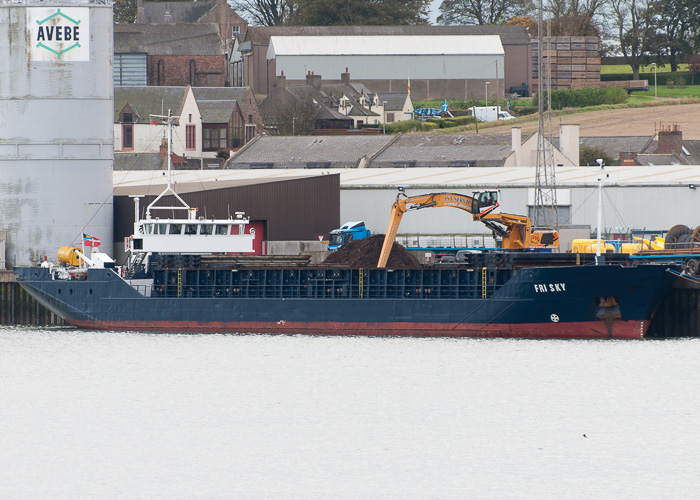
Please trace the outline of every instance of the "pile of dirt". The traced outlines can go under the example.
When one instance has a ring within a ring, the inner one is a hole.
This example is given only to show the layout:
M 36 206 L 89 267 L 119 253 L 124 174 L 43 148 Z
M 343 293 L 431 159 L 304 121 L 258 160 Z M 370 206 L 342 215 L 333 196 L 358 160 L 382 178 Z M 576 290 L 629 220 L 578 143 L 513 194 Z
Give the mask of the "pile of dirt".
M 324 262 L 330 264 L 334 264 L 352 268 L 376 268 L 381 252 L 384 240 L 384 235 L 376 234 L 360 240 L 354 240 L 344 245 L 336 251 L 330 253 Z M 419 261 L 404 247 L 394 241 L 388 262 L 386 267 L 392 269 L 408 269 L 421 267 Z

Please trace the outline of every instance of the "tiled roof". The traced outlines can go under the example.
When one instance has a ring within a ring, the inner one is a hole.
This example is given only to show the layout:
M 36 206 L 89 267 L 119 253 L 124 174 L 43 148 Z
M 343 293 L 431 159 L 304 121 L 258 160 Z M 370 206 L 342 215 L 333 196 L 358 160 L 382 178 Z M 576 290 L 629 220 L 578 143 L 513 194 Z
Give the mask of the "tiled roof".
M 247 91 L 247 87 L 193 87 L 192 90 L 197 102 L 217 100 L 221 101 L 226 100 L 235 100 L 240 102 L 244 101 Z
M 395 137 L 380 135 L 375 136 L 359 135 L 357 136 L 290 136 L 260 137 L 227 162 L 227 168 L 247 168 L 252 164 L 261 163 L 274 164 L 274 168 L 304 168 L 307 163 L 329 163 L 329 168 L 340 168 L 355 167 L 362 156 L 368 157 L 379 151 Z
M 503 45 L 518 44 L 530 44 L 530 39 L 524 26 L 504 26 L 500 25 L 478 26 L 434 26 L 422 25 L 420 26 L 285 26 L 263 27 L 249 27 L 247 32 L 246 39 L 250 39 L 256 44 L 268 44 L 270 37 L 278 35 L 285 36 L 317 36 L 322 35 L 331 36 L 402 35 L 499 35 Z
M 223 55 L 225 50 L 219 35 L 218 25 L 214 24 L 193 23 L 193 24 L 181 23 L 177 24 L 114 24 L 114 52 L 118 54 L 123 53 L 146 53 L 150 55 Z
M 167 115 L 168 110 L 172 110 L 173 115 L 179 115 L 181 109 L 184 101 L 186 91 L 186 87 L 114 87 L 114 117 L 115 123 L 119 121 L 119 115 L 126 105 L 130 104 L 136 108 L 139 117 L 133 117 L 137 123 L 149 123 L 149 114 L 163 115 Z
M 157 170 L 161 168 L 164 158 L 160 157 L 159 152 L 137 153 L 128 153 L 116 152 L 114 156 L 114 171 L 120 171 L 143 170 Z
M 168 22 L 179 23 L 193 23 L 198 21 L 216 6 L 216 1 L 201 1 L 191 2 L 178 1 L 174 2 L 144 1 L 142 23 L 164 23 Z M 169 14 L 171 21 L 166 21 L 166 13 Z
M 407 93 L 378 93 L 378 101 L 381 103 L 386 101 L 385 109 L 388 111 L 402 111 L 408 95 Z
M 234 109 L 235 101 L 227 100 L 215 100 L 207 101 L 203 100 L 201 101 L 197 101 L 197 105 L 200 112 L 203 124 L 215 124 L 228 123 L 231 118 Z

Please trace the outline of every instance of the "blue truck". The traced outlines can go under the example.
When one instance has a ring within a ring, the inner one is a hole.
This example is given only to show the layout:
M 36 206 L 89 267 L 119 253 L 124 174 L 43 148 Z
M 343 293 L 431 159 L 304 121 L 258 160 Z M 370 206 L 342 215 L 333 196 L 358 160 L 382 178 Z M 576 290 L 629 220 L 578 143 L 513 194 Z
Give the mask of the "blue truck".
M 344 224 L 339 228 L 331 231 L 330 234 L 328 250 L 336 250 L 349 241 L 363 239 L 371 235 L 371 232 L 365 226 L 364 221 L 358 221 L 354 222 L 348 222 Z

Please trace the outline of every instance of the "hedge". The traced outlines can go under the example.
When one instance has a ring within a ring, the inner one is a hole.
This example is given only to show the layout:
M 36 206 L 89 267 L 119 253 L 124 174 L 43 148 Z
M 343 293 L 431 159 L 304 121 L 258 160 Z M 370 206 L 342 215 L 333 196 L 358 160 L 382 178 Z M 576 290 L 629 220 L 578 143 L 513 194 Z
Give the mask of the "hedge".
M 551 92 L 551 103 L 553 111 L 567 107 L 576 108 L 608 104 L 618 104 L 626 102 L 628 98 L 627 92 L 623 89 L 619 87 L 605 88 L 597 88 L 588 87 L 578 90 L 555 90 Z M 537 106 L 538 100 L 538 93 L 535 93 L 532 102 L 532 106 Z M 545 95 L 545 107 L 546 105 L 546 93 Z

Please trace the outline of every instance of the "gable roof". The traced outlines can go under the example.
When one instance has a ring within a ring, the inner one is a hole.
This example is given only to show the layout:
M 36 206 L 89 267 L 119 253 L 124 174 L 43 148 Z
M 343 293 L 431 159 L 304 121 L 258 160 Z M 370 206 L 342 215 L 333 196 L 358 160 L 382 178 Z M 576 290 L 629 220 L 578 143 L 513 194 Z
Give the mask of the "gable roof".
M 192 87 L 192 91 L 197 102 L 204 101 L 218 100 L 220 101 L 229 100 L 244 101 L 248 91 L 248 87 Z
M 140 16 L 140 22 L 144 24 L 173 22 L 182 23 L 194 23 L 200 20 L 216 6 L 216 1 L 201 1 L 191 2 L 180 1 L 172 2 L 144 1 L 142 4 L 142 12 Z M 166 14 L 170 16 L 170 20 L 166 20 Z
M 150 123 L 149 114 L 162 115 L 167 114 L 170 108 L 175 116 L 180 114 L 186 95 L 186 87 L 114 87 L 114 121 L 116 124 L 119 120 L 119 115 L 126 105 L 129 104 L 133 106 L 138 114 L 138 116 L 134 118 L 136 123 Z
M 530 45 L 530 38 L 524 26 L 503 26 L 499 25 L 467 26 L 440 26 L 416 25 L 414 26 L 284 26 L 262 27 L 248 27 L 245 39 L 257 44 L 268 45 L 271 36 L 279 35 L 294 36 L 312 35 L 321 36 L 333 35 L 342 36 L 382 35 L 386 36 L 401 35 L 415 36 L 420 35 L 496 35 L 500 36 L 502 45 Z
M 229 122 L 236 106 L 236 101 L 226 100 L 205 100 L 196 102 L 201 115 L 202 123 L 204 124 L 225 123 Z
M 379 103 L 385 102 L 385 111 L 399 111 L 403 110 L 405 104 L 408 97 L 408 93 L 380 93 L 377 95 Z
M 416 167 L 446 167 L 469 163 L 475 166 L 502 166 L 506 158 L 512 151 L 511 134 L 403 134 L 370 162 L 370 167 L 381 168 L 391 167 L 398 163 L 410 163 Z
M 392 141 L 396 137 L 383 135 L 359 136 L 279 136 L 271 137 L 261 136 L 256 140 L 248 145 L 227 162 L 226 168 L 247 168 L 257 163 L 273 164 L 274 168 L 303 168 L 309 163 L 329 163 L 328 168 L 351 168 L 356 166 L 360 158 L 373 155 Z
M 223 55 L 225 51 L 224 45 L 219 35 L 218 25 L 198 23 L 191 24 L 182 23 L 178 24 L 114 24 L 114 53 L 145 53 L 149 55 Z

